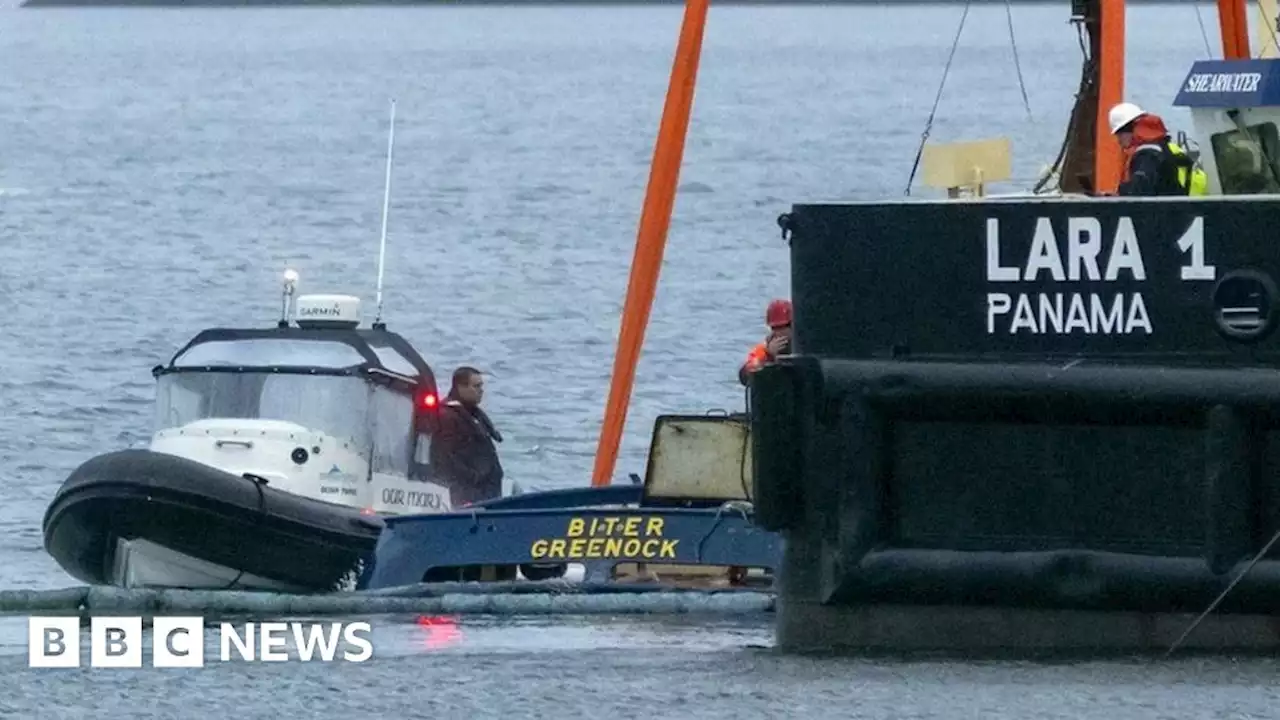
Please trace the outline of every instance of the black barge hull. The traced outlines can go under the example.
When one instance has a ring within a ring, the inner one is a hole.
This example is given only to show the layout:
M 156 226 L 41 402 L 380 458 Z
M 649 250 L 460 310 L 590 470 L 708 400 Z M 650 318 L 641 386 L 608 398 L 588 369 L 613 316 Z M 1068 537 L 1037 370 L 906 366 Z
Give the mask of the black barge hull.
M 788 650 L 864 649 L 1165 650 L 1233 584 L 1183 647 L 1280 649 L 1280 444 L 1279 256 L 1274 243 L 1280 204 L 1275 198 L 1206 200 L 1040 199 L 796 206 L 783 223 L 790 230 L 796 354 L 755 374 L 751 389 L 754 484 L 758 522 L 787 539 L 780 584 L 778 644 Z
M 61 487 L 46 512 L 43 524 L 45 548 L 64 570 L 77 579 L 90 584 L 110 584 L 118 538 L 146 540 L 196 558 L 267 579 L 317 591 L 327 591 L 373 551 L 381 525 L 379 519 L 362 515 L 356 509 L 337 506 L 286 493 L 254 480 L 233 475 L 181 457 L 140 450 L 126 450 L 95 457 L 77 468 Z

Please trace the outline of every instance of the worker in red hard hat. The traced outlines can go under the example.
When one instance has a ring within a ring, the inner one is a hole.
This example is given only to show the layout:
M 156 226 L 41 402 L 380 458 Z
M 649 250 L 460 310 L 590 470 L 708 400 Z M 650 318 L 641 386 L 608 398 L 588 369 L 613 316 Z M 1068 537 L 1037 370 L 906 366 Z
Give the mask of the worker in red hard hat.
M 770 302 L 766 310 L 765 319 L 770 332 L 764 341 L 753 347 L 739 371 L 739 380 L 742 385 L 748 385 L 750 374 L 765 364 L 772 361 L 781 355 L 789 354 L 792 336 L 792 302 L 784 299 L 776 299 Z

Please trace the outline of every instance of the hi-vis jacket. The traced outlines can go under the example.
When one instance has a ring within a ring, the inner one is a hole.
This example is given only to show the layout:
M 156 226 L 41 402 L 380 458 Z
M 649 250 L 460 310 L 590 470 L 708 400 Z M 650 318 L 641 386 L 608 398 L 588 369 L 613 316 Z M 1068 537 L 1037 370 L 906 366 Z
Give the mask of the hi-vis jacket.
M 772 359 L 768 351 L 766 343 L 762 342 L 754 346 L 748 354 L 746 360 L 739 370 L 739 382 L 744 386 L 748 385 L 749 378 L 750 374 Z
M 1149 142 L 1136 146 L 1130 151 L 1119 190 L 1119 195 L 1136 196 L 1155 196 L 1178 195 L 1202 196 L 1207 193 L 1208 178 L 1204 170 L 1197 166 L 1185 150 L 1173 142 L 1165 140 L 1160 142 Z

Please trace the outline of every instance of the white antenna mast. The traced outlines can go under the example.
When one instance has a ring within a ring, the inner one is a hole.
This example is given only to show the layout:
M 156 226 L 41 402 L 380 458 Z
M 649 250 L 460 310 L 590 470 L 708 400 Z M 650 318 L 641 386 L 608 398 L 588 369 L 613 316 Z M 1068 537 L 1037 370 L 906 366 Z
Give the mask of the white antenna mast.
M 385 185 L 378 268 L 376 294 L 376 314 L 372 329 L 385 329 L 385 325 L 382 321 L 383 299 L 383 283 L 385 263 L 387 228 L 391 187 L 391 174 L 394 137 L 396 103 L 393 98 L 390 103 L 390 122 L 388 142 Z

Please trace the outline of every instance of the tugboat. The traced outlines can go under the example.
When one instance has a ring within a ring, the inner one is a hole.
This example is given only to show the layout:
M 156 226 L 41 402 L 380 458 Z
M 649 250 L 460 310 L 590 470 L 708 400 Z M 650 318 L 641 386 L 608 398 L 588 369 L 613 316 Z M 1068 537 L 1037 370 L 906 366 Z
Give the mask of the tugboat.
M 287 318 L 297 276 L 286 272 L 282 318 L 275 328 L 204 330 L 152 372 L 157 382 L 155 431 L 147 449 L 126 449 L 95 457 L 77 468 L 63 484 L 46 512 L 43 524 L 46 549 L 69 574 L 85 582 L 129 587 L 246 588 L 292 591 L 330 590 L 373 549 L 383 524 L 377 515 L 450 511 L 449 490 L 433 480 L 427 460 L 431 418 L 440 402 L 432 369 L 405 339 L 378 322 L 366 330 L 359 327 L 360 299 L 344 295 L 297 296 L 294 325 Z
M 597 585 L 632 583 L 740 590 L 772 586 L 774 573 L 783 560 L 782 536 L 757 527 L 753 521 L 750 448 L 752 443 L 746 415 L 709 412 L 705 414 L 663 414 L 655 420 L 644 477 L 633 474 L 629 483 L 532 492 L 491 500 L 451 512 L 388 517 L 372 556 L 363 566 L 357 589 L 376 591 L 436 582 L 463 581 L 559 580 Z

